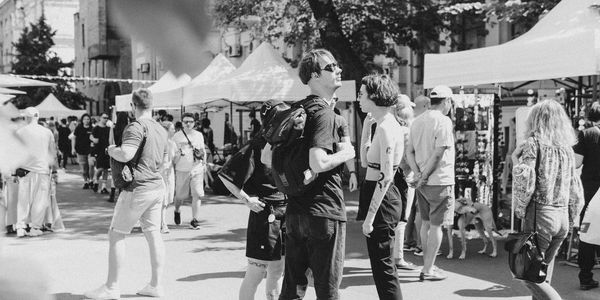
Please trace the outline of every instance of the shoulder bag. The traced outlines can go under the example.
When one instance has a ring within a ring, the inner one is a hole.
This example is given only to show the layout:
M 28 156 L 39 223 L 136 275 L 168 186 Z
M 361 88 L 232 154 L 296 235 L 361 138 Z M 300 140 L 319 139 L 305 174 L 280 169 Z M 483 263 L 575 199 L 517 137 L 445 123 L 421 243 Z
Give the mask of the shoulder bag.
M 536 283 L 543 283 L 546 278 L 548 265 L 544 262 L 544 253 L 540 251 L 538 239 L 537 224 L 537 205 L 532 198 L 534 213 L 534 217 L 533 232 L 510 233 L 504 248 L 508 251 L 508 262 L 510 270 L 514 278 L 528 281 Z M 538 150 L 535 169 L 537 174 L 539 167 L 540 155 L 541 149 L 536 138 Z
M 193 152 L 193 157 L 194 161 L 202 161 L 204 158 L 203 150 L 201 150 L 197 148 L 194 147 L 184 130 L 181 130 L 187 140 L 190 147 L 192 148 Z
M 125 163 L 118 161 L 111 157 L 110 161 L 111 173 L 115 187 L 119 189 L 125 189 L 133 182 L 134 178 L 134 171 L 137 166 L 142 155 L 143 149 L 145 145 L 147 137 L 147 130 L 146 126 L 141 123 L 136 121 L 143 126 L 143 137 L 134 157 L 135 162 L 134 160 Z

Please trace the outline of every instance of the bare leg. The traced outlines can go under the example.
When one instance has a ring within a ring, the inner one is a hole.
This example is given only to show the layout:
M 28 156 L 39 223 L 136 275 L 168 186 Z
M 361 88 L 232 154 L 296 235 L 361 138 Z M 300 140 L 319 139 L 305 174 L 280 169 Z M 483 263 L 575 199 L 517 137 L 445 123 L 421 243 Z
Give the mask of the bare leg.
M 487 251 L 488 241 L 484 231 L 483 224 L 479 221 L 478 220 L 475 224 L 475 226 L 481 237 L 482 241 L 484 244 L 483 249 L 477 252 L 480 254 L 485 254 Z
M 461 260 L 466 258 L 467 243 L 466 236 L 466 220 L 464 220 L 461 216 L 458 221 L 461 237 L 461 247 L 462 245 L 461 254 L 459 257 Z
M 446 231 L 447 235 L 448 242 L 449 248 L 449 252 L 447 256 L 447 259 L 452 259 L 453 257 L 454 250 L 453 247 L 453 240 L 452 225 L 448 226 L 445 226 Z
M 257 261 L 249 259 L 247 270 L 244 278 L 241 285 L 239 293 L 239 300 L 253 300 L 258 286 L 262 280 L 264 276 L 267 271 L 267 262 Z
M 432 272 L 435 261 L 442 239 L 443 234 L 442 230 L 441 225 L 432 225 L 427 221 L 423 221 L 423 223 L 428 225 L 429 231 L 425 240 L 422 234 L 422 241 L 426 241 L 426 246 L 424 248 L 424 260 L 423 273 L 430 273 Z M 426 226 L 424 224 L 422 228 Z
M 394 230 L 395 232 L 395 238 L 392 255 L 393 260 L 397 263 L 399 262 L 403 262 L 404 260 L 403 250 L 404 248 L 404 239 L 406 224 L 408 223 L 400 221 Z
M 106 285 L 109 289 L 119 289 L 119 277 L 121 273 L 125 254 L 125 234 L 120 233 L 110 230 L 109 233 L 109 265 L 108 274 L 107 278 Z
M 197 198 L 193 198 L 192 201 L 192 218 L 198 220 L 200 219 L 200 215 L 201 199 Z
M 277 261 L 273 261 L 269 262 L 267 269 L 266 292 L 266 300 L 274 300 L 278 299 L 281 292 L 281 286 L 283 277 L 282 277 L 284 270 L 284 258 Z
M 159 230 L 152 230 L 154 231 L 144 232 L 144 234 L 148 244 L 150 252 L 150 261 L 152 269 L 152 277 L 150 282 L 150 286 L 157 287 L 161 284 L 160 280 L 162 276 L 164 265 L 165 252 L 165 248 L 163 240 Z

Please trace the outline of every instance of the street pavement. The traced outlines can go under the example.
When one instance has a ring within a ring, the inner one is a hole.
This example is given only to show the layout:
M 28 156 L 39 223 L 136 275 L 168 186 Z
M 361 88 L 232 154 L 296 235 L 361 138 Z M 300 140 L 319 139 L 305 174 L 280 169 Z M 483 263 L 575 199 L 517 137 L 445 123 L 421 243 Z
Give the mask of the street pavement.
M 179 227 L 172 225 L 173 208 L 169 208 L 168 217 L 171 233 L 164 235 L 167 254 L 164 278 L 166 296 L 162 299 L 237 299 L 239 288 L 246 268 L 245 240 L 248 209 L 234 198 L 208 195 L 202 204 L 201 230 L 188 229 L 191 213 L 189 206 L 183 207 L 182 218 L 186 223 Z M 74 166 L 69 166 L 67 173 L 61 172 L 57 190 L 60 208 L 67 230 L 63 232 L 46 234 L 40 237 L 16 239 L 13 235 L 0 240 L 2 252 L 10 258 L 24 258 L 39 262 L 48 274 L 50 292 L 60 300 L 82 299 L 85 291 L 98 287 L 106 278 L 108 245 L 106 233 L 110 222 L 114 205 L 106 201 L 107 195 L 95 194 L 88 190 L 81 190 L 82 182 Z M 437 282 L 418 282 L 418 272 L 399 272 L 404 299 L 417 300 L 442 299 L 531 299 L 525 287 L 519 282 L 512 279 L 507 266 L 503 242 L 499 242 L 498 258 L 491 258 L 477 253 L 482 244 L 481 240 L 470 240 L 466 260 L 446 260 L 447 248 L 445 241 L 442 246 L 443 256 L 439 256 L 436 264 L 448 273 L 449 279 Z M 340 289 L 341 299 L 378 299 L 370 269 L 365 240 L 361 233 L 361 224 L 353 220 L 356 214 L 357 193 L 348 193 L 346 199 L 348 207 L 348 217 L 345 266 L 343 279 Z M 137 229 L 126 240 L 127 254 L 121 282 L 122 298 L 145 299 L 134 294 L 149 281 L 150 271 L 148 251 L 143 234 Z M 577 269 L 560 263 L 555 267 L 553 283 L 564 299 L 600 299 L 600 289 L 582 292 L 578 288 Z M 422 265 L 422 258 L 406 253 L 407 260 Z M 265 299 L 263 280 L 256 294 L 256 299 Z M 305 299 L 315 299 L 314 289 L 310 287 Z M 456 256 L 460 250 L 459 238 L 454 237 Z M 0 272 L 22 272 L 27 270 L 7 270 L 0 267 Z M 596 270 L 596 279 L 600 278 L 600 271 Z

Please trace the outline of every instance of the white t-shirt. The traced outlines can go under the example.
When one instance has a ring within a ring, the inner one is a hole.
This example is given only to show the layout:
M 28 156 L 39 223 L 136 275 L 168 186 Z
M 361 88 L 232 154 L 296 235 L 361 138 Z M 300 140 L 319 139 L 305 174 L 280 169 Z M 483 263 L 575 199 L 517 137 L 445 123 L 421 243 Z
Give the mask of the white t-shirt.
M 50 173 L 49 168 L 54 159 L 53 154 L 54 156 L 55 142 L 53 133 L 48 129 L 40 125 L 36 121 L 17 130 L 17 134 L 21 137 L 30 152 L 30 158 L 20 167 L 34 173 L 48 174 Z
M 196 165 L 202 162 L 198 160 L 194 161 L 193 152 L 193 148 L 190 146 L 188 141 L 182 131 L 178 131 L 173 137 L 172 139 L 175 143 L 176 147 L 176 155 L 180 155 L 178 151 L 181 151 L 182 155 L 175 166 L 175 170 L 178 171 L 188 172 L 192 170 L 195 165 Z M 193 147 L 199 149 L 203 150 L 205 146 L 204 145 L 204 139 L 202 133 L 195 130 L 191 130 L 187 135 Z
M 414 120 L 410 131 L 409 142 L 415 150 L 415 157 L 419 169 L 423 170 L 429 158 L 433 156 L 434 150 L 439 147 L 450 147 L 444 153 L 436 169 L 433 171 L 428 179 L 427 185 L 432 185 L 436 186 L 445 185 L 455 185 L 455 152 L 454 133 L 452 121 L 448 117 L 443 115 L 440 111 L 434 110 L 428 110 Z

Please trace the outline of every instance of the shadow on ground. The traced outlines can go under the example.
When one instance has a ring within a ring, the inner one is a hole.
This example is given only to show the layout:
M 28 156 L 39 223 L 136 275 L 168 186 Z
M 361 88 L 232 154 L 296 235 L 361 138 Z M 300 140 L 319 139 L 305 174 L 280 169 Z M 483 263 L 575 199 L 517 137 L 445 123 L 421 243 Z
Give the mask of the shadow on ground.
M 224 272 L 208 273 L 192 275 L 185 277 L 177 279 L 177 281 L 192 282 L 206 280 L 210 279 L 233 278 L 244 278 L 245 273 L 244 271 L 241 271 L 237 272 Z

